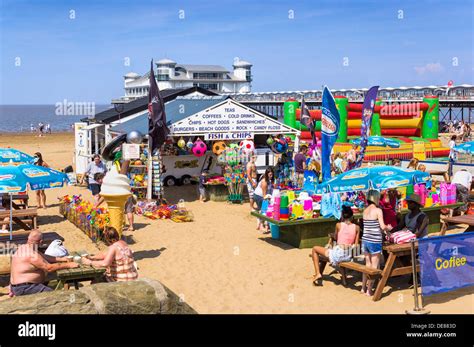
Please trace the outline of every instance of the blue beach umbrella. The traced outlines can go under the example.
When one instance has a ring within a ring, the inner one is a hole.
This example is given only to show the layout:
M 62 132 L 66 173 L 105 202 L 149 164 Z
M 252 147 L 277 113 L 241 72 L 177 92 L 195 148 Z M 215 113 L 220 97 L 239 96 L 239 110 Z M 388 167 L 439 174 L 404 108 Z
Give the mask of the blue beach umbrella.
M 399 148 L 401 144 L 397 141 L 393 139 L 380 136 L 370 136 L 368 139 L 368 146 L 380 146 L 384 147 Z M 358 139 L 351 140 L 350 143 L 358 145 L 360 145 L 361 141 L 361 138 L 356 138 Z
M 474 154 L 474 141 L 469 141 L 471 142 L 466 142 L 458 145 L 454 147 L 454 150 L 460 153 Z
M 376 166 L 374 167 L 360 168 L 345 172 L 335 177 L 328 181 L 322 183 L 317 186 L 317 193 L 323 193 L 332 192 L 339 193 L 357 191 L 362 191 L 372 189 L 381 190 L 406 186 L 415 184 L 424 183 L 429 187 L 431 186 L 431 178 L 429 173 L 408 169 L 390 166 Z
M 23 163 L 32 164 L 34 159 L 34 157 L 27 154 L 18 150 L 10 148 L 0 148 L 0 165 L 3 165 L 12 163 L 15 165 Z
M 0 166 L 0 194 L 5 193 L 11 194 L 25 191 L 28 187 L 32 190 L 39 190 L 62 187 L 67 180 L 67 175 L 58 171 L 45 167 L 28 164 L 23 164 L 16 166 Z M 12 239 L 12 200 L 10 195 L 10 239 Z

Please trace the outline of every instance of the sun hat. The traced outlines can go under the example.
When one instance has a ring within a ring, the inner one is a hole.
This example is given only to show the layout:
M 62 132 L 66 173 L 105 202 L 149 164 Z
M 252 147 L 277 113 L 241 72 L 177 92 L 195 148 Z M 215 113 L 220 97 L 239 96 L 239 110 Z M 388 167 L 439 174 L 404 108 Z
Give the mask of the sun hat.
M 409 195 L 406 199 L 407 203 L 409 201 L 411 201 L 421 206 L 422 206 L 420 197 L 418 196 L 420 195 L 413 194 Z

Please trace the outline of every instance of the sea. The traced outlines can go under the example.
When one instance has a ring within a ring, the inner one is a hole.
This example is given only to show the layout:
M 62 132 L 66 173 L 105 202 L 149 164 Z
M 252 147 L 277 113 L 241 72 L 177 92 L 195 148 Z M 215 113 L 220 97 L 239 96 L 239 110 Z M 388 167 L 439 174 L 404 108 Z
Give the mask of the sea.
M 80 119 L 87 118 L 87 114 L 70 114 L 75 112 L 73 108 L 70 113 L 65 107 L 64 112 L 55 105 L 0 105 L 0 133 L 7 133 L 30 132 L 31 126 L 38 128 L 38 123 L 49 124 L 52 132 L 73 131 L 73 124 L 80 121 Z M 113 107 L 109 104 L 95 104 L 94 109 L 95 113 L 100 112 Z

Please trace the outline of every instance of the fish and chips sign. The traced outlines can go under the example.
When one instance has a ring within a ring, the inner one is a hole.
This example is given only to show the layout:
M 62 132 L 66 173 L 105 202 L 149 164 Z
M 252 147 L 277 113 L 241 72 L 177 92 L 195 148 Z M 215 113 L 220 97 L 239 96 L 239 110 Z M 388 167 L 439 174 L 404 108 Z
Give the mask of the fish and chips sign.
M 253 139 L 254 134 L 297 134 L 298 131 L 279 122 L 256 111 L 239 104 L 231 100 L 226 100 L 225 102 L 214 107 L 195 114 L 175 123 L 170 126 L 170 131 L 172 135 L 203 135 L 205 140 L 232 140 Z

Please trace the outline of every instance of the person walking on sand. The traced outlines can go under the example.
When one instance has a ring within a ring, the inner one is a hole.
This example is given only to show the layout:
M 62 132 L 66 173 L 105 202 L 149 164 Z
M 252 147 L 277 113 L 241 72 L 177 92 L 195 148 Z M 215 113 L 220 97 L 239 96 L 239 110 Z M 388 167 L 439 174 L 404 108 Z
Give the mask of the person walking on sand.
M 382 254 L 383 232 L 392 230 L 392 226 L 390 224 L 386 225 L 384 222 L 382 210 L 378 207 L 380 200 L 380 193 L 375 190 L 369 190 L 367 197 L 368 206 L 363 213 L 363 222 L 362 251 L 365 257 L 367 267 L 378 269 L 380 264 Z M 367 275 L 364 272 L 363 276 L 361 293 L 364 293 L 369 296 L 373 295 L 372 290 L 373 280 L 368 281 Z
M 254 204 L 254 192 L 257 186 L 257 172 L 256 163 L 257 155 L 253 153 L 250 160 L 247 164 L 246 168 L 247 178 L 247 188 L 249 196 L 250 204 L 250 208 L 252 212 L 255 209 Z
M 69 259 L 65 257 L 55 257 L 49 256 L 38 251 L 38 247 L 42 242 L 43 236 L 39 230 L 34 230 L 29 233 L 27 243 L 19 246 L 11 258 L 10 283 L 10 293 L 14 296 L 19 296 L 51 291 L 52 289 L 43 284 L 47 273 L 54 272 L 58 270 L 75 268 L 80 265 L 74 262 L 69 262 Z
M 264 174 L 261 178 L 254 192 L 254 200 L 257 206 L 257 210 L 260 211 L 262 207 L 263 200 L 265 199 L 267 195 L 272 195 L 273 191 L 274 180 L 274 176 L 272 168 L 267 168 Z M 260 219 L 258 219 L 258 223 L 257 230 L 262 231 L 268 231 L 268 226 L 264 229 L 264 222 Z
M 43 133 L 44 129 L 44 123 L 40 122 L 39 121 L 38 128 L 39 137 L 41 137 Z
M 89 187 L 88 187 L 92 194 L 96 203 L 99 201 L 99 196 L 101 184 L 95 180 L 95 175 L 98 173 L 104 174 L 108 171 L 105 165 L 101 160 L 100 154 L 94 154 L 93 161 L 89 163 L 83 176 L 80 183 L 82 185 L 84 182 L 86 175 L 89 180 Z
M 37 190 L 36 193 L 38 208 L 42 208 L 46 209 L 46 198 L 45 191 L 43 190 Z M 40 166 L 44 167 L 49 168 L 49 165 L 43 160 L 42 155 L 39 151 L 34 154 L 34 165 Z

